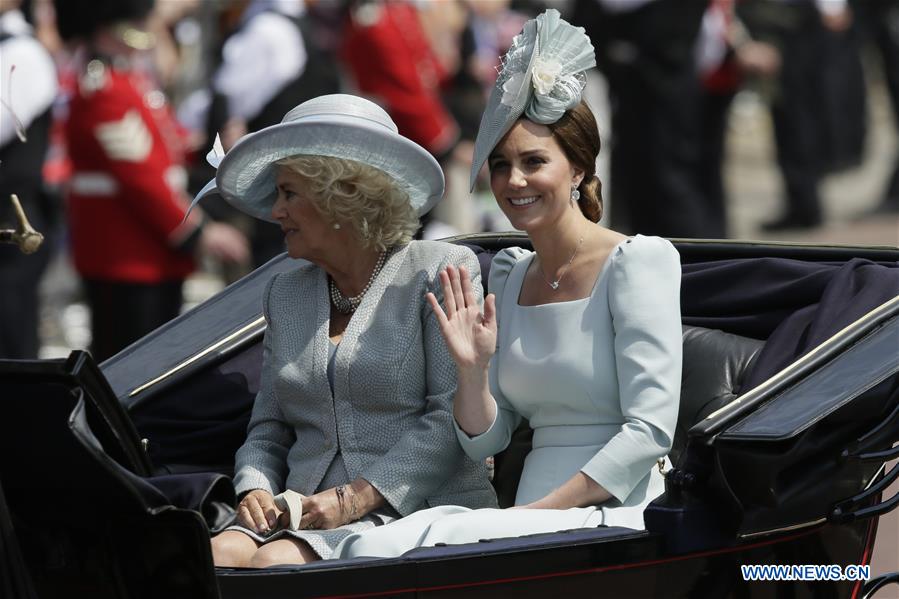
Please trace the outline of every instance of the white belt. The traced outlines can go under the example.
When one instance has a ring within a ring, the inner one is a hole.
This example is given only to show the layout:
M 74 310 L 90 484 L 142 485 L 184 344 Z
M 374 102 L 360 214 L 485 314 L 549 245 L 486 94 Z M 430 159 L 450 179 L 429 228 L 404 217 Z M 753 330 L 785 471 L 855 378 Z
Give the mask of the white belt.
M 74 173 L 70 181 L 70 189 L 72 193 L 88 196 L 113 196 L 119 192 L 119 182 L 109 174 L 102 172 L 83 171 Z M 171 166 L 164 172 L 164 178 L 169 189 L 178 194 L 183 193 L 187 184 L 187 171 L 181 166 Z
M 75 194 L 89 196 L 111 196 L 116 195 L 119 187 L 117 181 L 108 174 L 100 172 L 77 172 L 72 177 L 70 181 L 70 191 Z

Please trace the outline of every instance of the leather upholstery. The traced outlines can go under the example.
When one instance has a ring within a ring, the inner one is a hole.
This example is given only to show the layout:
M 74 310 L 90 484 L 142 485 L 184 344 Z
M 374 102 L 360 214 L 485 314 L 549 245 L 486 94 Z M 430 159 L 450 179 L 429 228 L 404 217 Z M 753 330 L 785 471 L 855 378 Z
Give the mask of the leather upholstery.
M 686 443 L 686 433 L 695 424 L 713 412 L 734 400 L 742 391 L 743 382 L 764 341 L 736 335 L 713 329 L 685 326 L 683 330 L 683 366 L 680 409 L 673 445 L 669 455 L 672 464 L 676 464 Z

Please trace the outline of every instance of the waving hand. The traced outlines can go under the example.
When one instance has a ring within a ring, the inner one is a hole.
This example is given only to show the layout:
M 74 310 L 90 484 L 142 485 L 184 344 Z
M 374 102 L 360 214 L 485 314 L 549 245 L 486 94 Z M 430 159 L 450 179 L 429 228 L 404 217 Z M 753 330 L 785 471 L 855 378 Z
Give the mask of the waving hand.
M 439 275 L 444 294 L 444 307 L 442 308 L 433 293 L 428 293 L 427 298 L 436 316 L 442 334 L 446 341 L 449 350 L 459 370 L 480 369 L 486 370 L 490 359 L 495 351 L 497 334 L 495 299 L 493 294 L 488 295 L 485 301 L 483 314 L 473 291 L 468 270 L 463 266 L 457 268 L 448 265 Z

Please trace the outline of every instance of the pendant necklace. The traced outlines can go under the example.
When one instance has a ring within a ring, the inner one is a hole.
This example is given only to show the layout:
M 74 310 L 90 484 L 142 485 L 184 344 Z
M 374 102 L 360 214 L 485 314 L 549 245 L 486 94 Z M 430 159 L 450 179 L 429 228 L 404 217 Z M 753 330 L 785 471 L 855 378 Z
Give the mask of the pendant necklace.
M 551 289 L 555 291 L 559 288 L 561 281 L 567 270 L 570 266 L 579 250 L 584 240 L 583 234 L 579 239 L 577 244 L 571 256 L 566 264 L 562 268 L 557 278 L 553 281 L 549 281 L 541 268 L 541 275 L 543 276 L 544 280 Z

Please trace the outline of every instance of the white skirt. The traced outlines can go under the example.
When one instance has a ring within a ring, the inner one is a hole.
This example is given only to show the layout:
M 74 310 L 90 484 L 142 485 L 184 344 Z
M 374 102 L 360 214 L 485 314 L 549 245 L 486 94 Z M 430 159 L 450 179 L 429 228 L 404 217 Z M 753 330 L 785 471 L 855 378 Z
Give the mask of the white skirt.
M 397 557 L 414 548 L 433 546 L 439 543 L 450 544 L 474 543 L 482 539 L 505 538 L 583 528 L 593 528 L 601 525 L 618 526 L 640 530 L 644 530 L 643 511 L 650 501 L 664 492 L 664 478 L 656 467 L 634 489 L 624 505 L 614 500 L 599 506 L 564 509 L 471 509 L 459 506 L 441 506 L 420 511 L 382 526 L 348 534 L 335 548 L 331 557 L 337 559 L 357 557 Z M 546 489 L 540 489 L 539 497 L 544 495 Z M 523 499 L 519 488 L 518 499 Z
M 439 543 L 452 544 L 474 543 L 482 539 L 500 538 L 599 526 L 603 523 L 603 511 L 595 507 L 575 508 L 564 510 L 540 509 L 481 509 L 473 510 L 458 506 L 441 506 L 417 512 L 386 525 L 349 535 L 335 548 L 332 558 L 373 557 L 396 557 L 414 548 L 433 546 Z

